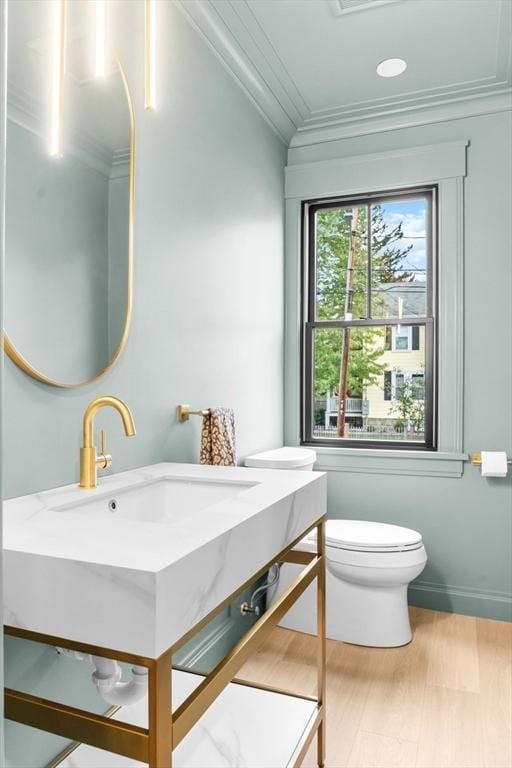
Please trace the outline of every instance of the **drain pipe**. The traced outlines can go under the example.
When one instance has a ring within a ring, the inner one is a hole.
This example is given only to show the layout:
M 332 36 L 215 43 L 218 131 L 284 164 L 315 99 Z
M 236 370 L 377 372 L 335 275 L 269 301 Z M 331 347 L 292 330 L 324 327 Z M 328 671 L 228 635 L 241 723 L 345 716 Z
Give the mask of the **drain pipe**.
M 118 662 L 114 660 L 82 653 L 63 648 L 56 648 L 59 654 L 81 661 L 90 661 L 94 667 L 91 677 L 92 682 L 104 700 L 111 705 L 124 706 L 136 703 L 147 695 L 148 687 L 148 668 L 141 666 L 132 666 L 132 679 L 122 682 L 122 670 Z

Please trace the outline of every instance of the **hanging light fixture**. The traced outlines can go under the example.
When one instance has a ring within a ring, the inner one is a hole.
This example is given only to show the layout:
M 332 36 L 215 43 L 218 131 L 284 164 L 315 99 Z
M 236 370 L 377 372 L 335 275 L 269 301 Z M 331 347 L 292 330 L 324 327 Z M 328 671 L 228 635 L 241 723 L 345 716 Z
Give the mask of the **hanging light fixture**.
M 144 32 L 145 36 L 144 64 L 145 68 L 144 77 L 144 97 L 145 101 L 144 105 L 146 110 L 151 110 L 155 108 L 156 104 L 156 18 L 156 4 L 155 0 L 144 0 L 145 22 Z
M 52 81 L 51 104 L 50 152 L 51 156 L 58 157 L 62 156 L 62 135 L 65 58 L 66 0 L 53 0 L 53 31 L 52 54 Z
M 51 74 L 52 72 L 50 123 L 50 156 L 62 157 L 63 110 L 64 106 L 64 85 L 66 50 L 66 22 L 67 0 L 52 0 L 53 32 L 51 59 Z M 156 105 L 156 0 L 144 0 L 144 106 L 146 110 L 154 110 Z M 105 77 L 107 65 L 107 21 L 108 17 L 107 0 L 94 0 L 94 77 Z
M 106 73 L 106 43 L 107 21 L 107 5 L 106 0 L 95 0 L 95 77 L 105 77 Z

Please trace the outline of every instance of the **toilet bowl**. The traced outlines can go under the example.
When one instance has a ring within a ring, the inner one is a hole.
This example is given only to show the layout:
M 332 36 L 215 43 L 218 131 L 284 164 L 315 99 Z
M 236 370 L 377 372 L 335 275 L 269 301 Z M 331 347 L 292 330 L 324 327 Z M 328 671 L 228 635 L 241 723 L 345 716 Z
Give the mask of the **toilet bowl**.
M 361 645 L 380 647 L 395 647 L 409 643 L 412 636 L 409 618 L 407 599 L 408 584 L 421 573 L 425 566 L 427 558 L 420 534 L 412 530 L 393 525 L 363 521 L 341 520 L 328 520 L 326 524 L 326 601 L 327 605 L 326 633 L 328 638 Z M 316 635 L 315 589 L 309 589 L 284 618 L 282 626 Z M 276 600 L 299 573 L 300 566 L 286 564 L 281 567 L 280 582 L 270 600 Z M 313 534 L 300 543 L 299 548 L 315 552 L 316 542 Z
M 423 571 L 427 561 L 427 554 L 420 534 L 414 530 L 384 523 L 353 520 L 327 520 L 326 525 L 326 633 L 328 638 L 361 645 L 380 647 L 395 647 L 407 644 L 412 638 L 407 601 L 408 584 Z M 316 588 L 312 584 L 281 621 L 281 626 L 316 635 Z M 286 448 L 268 452 L 247 458 L 246 466 L 286 469 L 286 457 L 298 463 L 302 449 L 308 454 L 303 457 L 303 465 L 288 468 L 301 469 L 312 462 L 312 449 Z M 279 581 L 269 592 L 268 599 L 270 603 L 280 596 L 301 571 L 301 565 L 284 563 L 281 567 Z M 297 549 L 316 552 L 316 530 L 300 541 Z

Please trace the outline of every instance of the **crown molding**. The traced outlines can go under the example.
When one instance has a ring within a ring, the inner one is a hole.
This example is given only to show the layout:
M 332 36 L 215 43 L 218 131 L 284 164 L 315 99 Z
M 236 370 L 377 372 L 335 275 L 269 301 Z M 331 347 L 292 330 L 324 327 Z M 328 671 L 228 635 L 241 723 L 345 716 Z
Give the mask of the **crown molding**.
M 129 162 L 130 158 L 130 150 L 127 146 L 127 148 L 115 149 L 112 154 L 112 164 L 115 165 L 125 164 Z
M 216 55 L 282 141 L 287 145 L 300 123 L 292 119 L 268 83 L 251 60 L 219 13 L 219 4 L 205 0 L 176 0 L 176 5 Z M 234 10 L 230 3 L 226 3 L 226 15 Z
M 382 98 L 317 110 L 311 110 L 256 17 L 248 0 L 177 0 L 176 5 L 215 53 L 283 142 L 291 148 L 349 137 L 509 110 L 512 81 L 509 35 L 512 24 L 512 3 L 502 0 L 499 34 L 496 43 L 496 69 L 494 75 L 476 80 L 454 83 L 437 88 L 412 91 L 394 99 Z M 355 5 L 342 0 L 327 0 L 336 16 L 406 1 L 402 0 L 370 0 L 366 3 Z
M 299 128 L 289 144 L 290 150 L 312 145 L 396 130 L 403 129 L 504 112 L 512 110 L 512 90 L 508 89 L 501 93 L 463 99 L 446 103 L 435 104 L 424 108 L 414 107 L 362 119 L 358 117 L 342 122 L 333 122 L 318 126 Z
M 273 93 L 294 124 L 298 127 L 311 114 L 311 110 L 287 69 L 277 54 L 273 45 L 257 18 L 250 3 L 246 0 L 211 0 L 221 18 L 234 35 L 254 67 L 258 70 Z
M 130 173 L 130 148 L 124 149 L 116 149 L 112 154 L 112 163 L 109 176 L 111 180 L 129 177 Z
M 472 99 L 505 91 L 510 88 L 510 82 L 507 78 L 487 77 L 476 80 L 452 84 L 436 88 L 418 90 L 403 94 L 399 98 L 392 100 L 386 98 L 376 99 L 320 110 L 312 111 L 300 128 L 305 129 L 311 127 L 323 127 L 332 123 L 343 123 L 355 119 L 367 118 L 371 119 L 389 113 L 398 113 L 407 109 L 420 109 L 427 108 L 431 105 L 436 106 L 440 104 Z
M 512 3 L 502 0 L 499 26 L 496 42 L 496 61 L 494 74 L 486 77 L 452 83 L 433 88 L 419 89 L 403 94 L 396 98 L 383 97 L 360 102 L 355 102 L 319 110 L 312 110 L 298 129 L 324 127 L 333 123 L 342 124 L 358 118 L 367 118 L 372 119 L 391 113 L 399 114 L 403 109 L 422 109 L 444 103 L 450 103 L 465 99 L 473 99 L 483 96 L 505 92 L 512 88 L 512 49 L 510 43 L 512 28 Z M 374 7 L 374 3 L 370 1 L 367 5 L 355 7 L 351 10 Z M 343 0 L 328 0 L 328 2 L 343 3 Z M 391 0 L 391 2 L 404 2 L 407 0 Z
M 106 146 L 85 132 L 81 131 L 75 135 L 73 140 L 68 149 L 69 153 L 89 167 L 100 173 L 107 178 L 125 175 L 125 171 L 120 167 L 129 164 L 129 149 L 114 150 L 114 153 Z M 7 92 L 7 120 L 25 129 L 41 138 L 45 138 L 43 111 L 41 105 L 26 92 L 9 81 Z
M 400 0 L 360 0 L 359 2 L 352 0 L 327 0 L 332 13 L 336 17 L 342 16 L 351 13 L 367 10 L 371 10 L 377 7 L 402 1 Z

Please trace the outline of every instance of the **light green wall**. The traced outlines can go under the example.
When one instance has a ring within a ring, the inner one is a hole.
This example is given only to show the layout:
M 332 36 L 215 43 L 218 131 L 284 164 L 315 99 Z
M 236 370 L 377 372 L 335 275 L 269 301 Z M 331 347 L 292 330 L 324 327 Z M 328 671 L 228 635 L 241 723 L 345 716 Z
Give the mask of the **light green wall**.
M 180 426 L 175 421 L 175 405 L 186 401 L 197 407 L 224 405 L 235 408 L 239 456 L 283 443 L 283 172 L 286 150 L 229 74 L 170 2 L 159 5 L 158 109 L 153 115 L 142 110 L 142 49 L 132 41 L 140 39 L 141 19 L 135 15 L 121 47 L 135 99 L 137 127 L 137 166 L 135 248 L 135 299 L 132 329 L 126 351 L 115 369 L 98 383 L 75 391 L 54 390 L 30 380 L 7 359 L 5 366 L 4 443 L 11 448 L 4 454 L 5 498 L 77 481 L 82 412 L 92 398 L 108 392 L 119 396 L 132 407 L 138 436 L 125 440 L 116 413 L 98 417 L 98 426 L 108 426 L 114 472 L 163 460 L 198 461 L 199 419 Z M 57 658 L 53 651 L 9 642 L 6 662 L 12 684 L 34 692 L 44 684 L 46 694 L 89 705 L 95 694 L 88 680 L 90 668 Z M 63 741 L 7 722 L 7 749 L 9 764 L 23 768 L 44 765 L 60 748 Z M 118 14 L 130 14 L 138 3 L 112 5 Z
M 289 164 L 302 163 L 468 139 L 467 176 L 464 181 L 465 297 L 464 347 L 465 359 L 464 394 L 464 451 L 505 450 L 512 454 L 511 280 L 512 274 L 511 241 L 512 179 L 511 156 L 511 113 L 507 112 L 313 145 L 289 151 Z M 384 521 L 412 527 L 422 532 L 429 557 L 427 568 L 410 590 L 411 602 L 429 607 L 499 618 L 512 618 L 512 576 L 511 553 L 512 531 L 512 473 L 505 479 L 482 479 L 476 468 L 466 465 L 463 477 L 459 479 L 330 471 L 328 478 L 328 506 L 330 516 Z
M 225 405 L 236 409 L 239 456 L 282 442 L 283 278 L 283 171 L 286 150 L 219 62 L 171 3 L 159 5 L 159 108 L 154 114 L 142 111 L 142 55 L 127 33 L 125 61 L 136 107 L 137 150 L 134 301 L 133 324 L 126 351 L 113 371 L 95 384 L 69 392 L 37 384 L 7 360 L 4 435 L 5 444 L 18 448 L 5 454 L 5 499 L 77 480 L 82 411 L 93 397 L 106 393 L 118 394 L 132 407 L 138 436 L 125 440 L 117 414 L 104 413 L 98 421 L 107 424 L 115 472 L 164 459 L 194 461 L 198 458 L 199 419 L 180 426 L 175 421 L 175 405 L 186 401 L 197 407 Z

